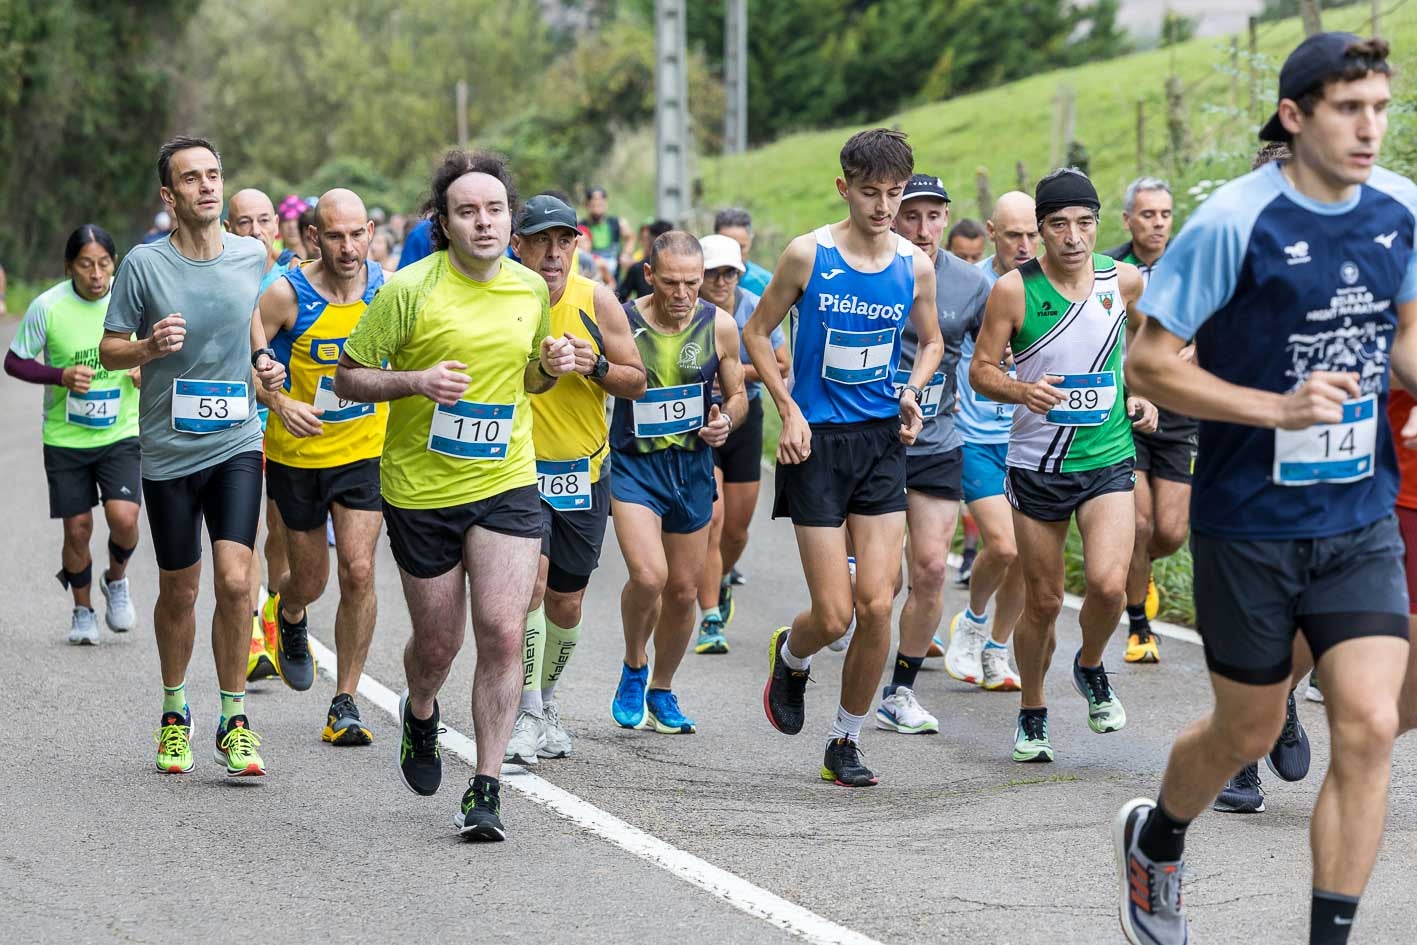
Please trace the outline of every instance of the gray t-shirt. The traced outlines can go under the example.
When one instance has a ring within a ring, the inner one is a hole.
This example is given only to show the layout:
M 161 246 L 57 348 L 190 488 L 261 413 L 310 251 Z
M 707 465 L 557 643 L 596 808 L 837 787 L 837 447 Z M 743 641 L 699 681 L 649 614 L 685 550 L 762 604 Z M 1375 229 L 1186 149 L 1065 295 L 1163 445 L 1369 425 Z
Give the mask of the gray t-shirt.
M 255 402 L 250 339 L 251 322 L 267 260 L 265 247 L 258 239 L 223 233 L 223 251 L 213 260 L 195 261 L 182 256 L 167 238 L 133 248 L 124 258 L 115 277 L 104 329 L 134 335 L 140 340 L 149 337 L 153 326 L 170 314 L 180 313 L 186 321 L 187 334 L 181 350 L 143 364 L 139 411 L 139 427 L 144 479 L 164 480 L 177 478 L 215 465 L 239 453 L 261 448 L 262 433 Z M 247 418 L 241 424 L 207 434 L 174 430 L 172 408 L 175 380 L 246 384 Z
M 926 418 L 916 442 L 906 450 L 911 455 L 933 455 L 959 448 L 963 442 L 956 428 L 954 409 L 962 341 L 966 334 L 976 334 L 981 324 L 990 289 L 989 281 L 975 266 L 940 248 L 935 255 L 936 303 L 944 350 L 937 372 L 944 375 L 943 390 L 936 395 L 931 391 L 927 398 L 939 404 L 935 416 Z M 913 325 L 907 320 L 903 329 L 899 370 L 908 375 L 914 363 L 918 341 Z M 903 384 L 905 380 L 898 375 L 898 383 Z

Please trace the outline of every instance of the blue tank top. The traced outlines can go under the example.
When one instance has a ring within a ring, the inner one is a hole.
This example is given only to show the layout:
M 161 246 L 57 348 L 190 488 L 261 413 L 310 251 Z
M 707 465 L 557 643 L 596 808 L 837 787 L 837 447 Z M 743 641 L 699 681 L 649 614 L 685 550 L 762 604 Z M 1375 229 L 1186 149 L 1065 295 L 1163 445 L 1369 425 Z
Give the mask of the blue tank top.
M 893 417 L 900 411 L 893 381 L 900 357 L 901 330 L 913 304 L 915 289 L 913 245 L 897 235 L 897 251 L 888 267 L 876 273 L 861 273 L 850 266 L 835 245 L 829 226 L 815 230 L 816 255 L 812 274 L 793 313 L 793 398 L 809 424 L 841 424 Z

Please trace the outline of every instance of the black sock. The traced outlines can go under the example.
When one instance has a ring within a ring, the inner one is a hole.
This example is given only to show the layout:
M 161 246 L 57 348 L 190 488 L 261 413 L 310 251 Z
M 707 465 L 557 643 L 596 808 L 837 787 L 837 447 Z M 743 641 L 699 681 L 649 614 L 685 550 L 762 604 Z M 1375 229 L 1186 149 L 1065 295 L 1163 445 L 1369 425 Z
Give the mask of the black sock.
M 1181 859 L 1184 850 L 1185 834 L 1190 822 L 1183 822 L 1171 817 L 1165 810 L 1159 797 L 1158 802 L 1142 826 L 1138 838 L 1138 845 L 1142 853 L 1155 862 L 1173 862 Z
M 1312 893 L 1310 945 L 1347 945 L 1360 898 L 1314 889 Z
M 1130 632 L 1135 633 L 1149 633 L 1149 621 L 1145 613 L 1145 603 L 1137 605 L 1127 605 L 1126 610 L 1129 620 L 1130 628 Z
M 1033 717 L 1047 719 L 1047 707 L 1041 707 L 1032 708 L 1026 707 L 1021 707 L 1019 713 L 1020 718 L 1028 718 Z
M 916 676 L 923 663 L 923 657 L 915 658 L 905 656 L 898 651 L 895 657 L 891 682 L 887 689 L 887 695 L 892 694 L 897 688 L 904 687 L 913 689 L 915 684 Z

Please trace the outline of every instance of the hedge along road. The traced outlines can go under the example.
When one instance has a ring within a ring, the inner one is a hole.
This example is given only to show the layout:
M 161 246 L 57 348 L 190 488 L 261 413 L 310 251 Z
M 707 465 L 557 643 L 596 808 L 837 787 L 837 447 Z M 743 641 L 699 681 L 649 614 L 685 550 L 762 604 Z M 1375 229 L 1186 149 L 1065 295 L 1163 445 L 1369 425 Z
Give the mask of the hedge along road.
M 381 545 L 377 577 L 381 611 L 361 702 L 377 741 L 369 748 L 337 749 L 319 741 L 331 679 L 300 695 L 273 680 L 251 685 L 249 708 L 271 773 L 263 782 L 230 783 L 207 757 L 218 701 L 209 648 L 203 631 L 188 680 L 196 720 L 198 768 L 188 777 L 159 776 L 151 765 L 160 694 L 150 615 L 156 573 L 146 537 L 131 572 L 143 625 L 125 638 L 107 632 L 98 648 L 67 647 L 68 601 L 52 580 L 60 537 L 46 510 L 35 392 L 14 383 L 0 386 L 0 467 L 8 486 L 10 540 L 0 550 L 6 608 L 0 652 L 6 737 L 0 747 L 0 789 L 5 800 L 5 845 L 0 860 L 0 906 L 7 942 L 195 942 L 240 935 L 277 943 L 479 939 L 538 941 L 1089 943 L 1119 941 L 1108 824 L 1122 801 L 1155 788 L 1171 737 L 1207 706 L 1208 687 L 1199 647 L 1166 639 L 1160 666 L 1127 667 L 1116 644 L 1107 658 L 1131 721 L 1120 734 L 1093 736 L 1065 668 L 1080 638 L 1072 610 L 1060 620 L 1058 662 L 1049 689 L 1057 764 L 1025 767 L 1009 761 L 1017 697 L 971 689 L 935 669 L 921 674 L 919 697 L 942 720 L 940 736 L 904 736 L 868 729 L 862 741 L 880 786 L 848 791 L 817 779 L 841 659 L 824 652 L 814 664 L 805 733 L 792 739 L 773 733 L 760 708 L 767 634 L 806 601 L 791 531 L 758 508 L 727 656 L 687 656 L 679 693 L 700 734 L 674 737 L 617 729 L 608 713 L 621 655 L 617 598 L 625 573 L 612 540 L 588 597 L 585 637 L 561 689 L 563 716 L 577 740 L 573 758 L 538 765 L 536 783 L 509 771 L 503 809 L 510 842 L 472 847 L 457 840 L 451 819 L 470 768 L 457 755 L 472 730 L 466 695 L 476 654 L 464 652 L 441 701 L 449 737 L 443 792 L 417 799 L 398 781 L 395 724 L 369 693 L 400 690 L 408 623 L 392 559 Z M 1187 896 L 1197 941 L 1300 940 L 1308 915 L 1302 871 L 1316 778 L 1300 785 L 1269 784 L 1269 813 L 1253 817 L 1205 816 L 1193 830 Z M 1363 942 L 1406 941 L 1411 921 L 1402 880 L 1417 868 L 1417 761 L 1398 751 L 1390 827 L 1363 912 Z M 1319 771 L 1328 752 L 1320 706 L 1301 704 Z M 329 646 L 334 600 L 312 607 L 311 632 Z M 210 591 L 204 583 L 198 626 L 210 621 Z M 964 603 L 950 590 L 947 614 Z

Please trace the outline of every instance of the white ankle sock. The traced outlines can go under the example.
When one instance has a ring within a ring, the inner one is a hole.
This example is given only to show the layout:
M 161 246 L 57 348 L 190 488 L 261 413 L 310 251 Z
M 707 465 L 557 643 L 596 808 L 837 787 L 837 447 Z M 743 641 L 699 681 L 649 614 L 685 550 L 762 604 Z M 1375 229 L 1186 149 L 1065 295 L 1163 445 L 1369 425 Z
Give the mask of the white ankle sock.
M 831 728 L 830 739 L 848 738 L 853 741 L 859 741 L 859 736 L 866 716 L 850 714 L 844 707 L 839 705 L 836 713 L 836 717 Z

